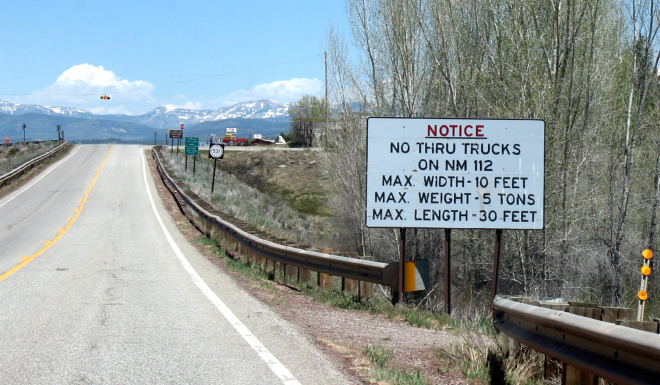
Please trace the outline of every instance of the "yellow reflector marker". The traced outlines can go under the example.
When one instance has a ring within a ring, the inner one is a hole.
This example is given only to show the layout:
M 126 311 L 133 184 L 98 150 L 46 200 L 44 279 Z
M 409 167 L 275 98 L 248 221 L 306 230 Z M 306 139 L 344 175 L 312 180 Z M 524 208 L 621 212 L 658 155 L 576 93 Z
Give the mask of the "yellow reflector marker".
M 643 258 L 649 260 L 653 258 L 653 251 L 650 249 L 645 249 L 644 251 L 643 249 L 642 256 Z
M 641 274 L 645 276 L 649 276 L 652 272 L 652 270 L 650 266 L 642 266 L 641 269 Z
M 640 290 L 637 295 L 638 297 L 641 301 L 645 301 L 648 300 L 649 296 L 646 290 Z
M 404 283 L 405 287 L 404 288 L 404 292 L 412 292 L 417 290 L 416 288 L 417 284 L 416 280 L 417 274 L 416 267 L 414 261 L 406 261 L 404 267 L 404 276 L 405 274 Z

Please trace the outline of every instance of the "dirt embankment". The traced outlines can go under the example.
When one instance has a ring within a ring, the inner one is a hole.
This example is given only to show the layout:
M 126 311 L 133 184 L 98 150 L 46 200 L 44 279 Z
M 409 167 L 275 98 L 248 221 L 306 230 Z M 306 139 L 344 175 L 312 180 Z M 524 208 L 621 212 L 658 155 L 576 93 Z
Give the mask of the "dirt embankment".
M 265 148 L 254 151 L 227 151 L 224 159 L 217 164 L 221 169 L 238 177 L 241 181 L 266 193 L 274 195 L 281 199 L 294 209 L 305 214 L 319 216 L 331 216 L 326 204 L 329 192 L 328 185 L 328 180 L 323 174 L 319 158 L 320 152 L 312 150 L 270 150 Z

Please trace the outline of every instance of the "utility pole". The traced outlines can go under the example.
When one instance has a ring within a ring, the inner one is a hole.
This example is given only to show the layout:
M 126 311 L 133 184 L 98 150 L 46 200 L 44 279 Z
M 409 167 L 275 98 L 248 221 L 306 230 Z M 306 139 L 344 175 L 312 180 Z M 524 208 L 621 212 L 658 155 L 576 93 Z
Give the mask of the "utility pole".
M 26 124 L 22 124 L 23 136 L 23 143 L 27 142 L 26 141 L 26 136 L 25 132 L 26 128 Z

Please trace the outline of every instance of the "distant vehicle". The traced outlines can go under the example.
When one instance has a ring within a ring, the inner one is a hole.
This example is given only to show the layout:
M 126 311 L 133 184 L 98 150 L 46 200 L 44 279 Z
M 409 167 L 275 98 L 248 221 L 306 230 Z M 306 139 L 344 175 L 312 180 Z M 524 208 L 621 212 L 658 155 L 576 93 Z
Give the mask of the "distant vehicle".
M 112 98 L 106 94 L 103 95 L 99 97 L 101 98 L 99 99 L 104 100 L 109 100 Z

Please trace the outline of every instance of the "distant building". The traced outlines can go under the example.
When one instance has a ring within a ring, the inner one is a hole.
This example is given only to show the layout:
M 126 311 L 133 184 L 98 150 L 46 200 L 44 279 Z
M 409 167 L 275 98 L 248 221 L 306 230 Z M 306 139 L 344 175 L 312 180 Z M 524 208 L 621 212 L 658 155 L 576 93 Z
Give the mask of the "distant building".
M 275 141 L 261 138 L 254 138 L 251 142 L 252 145 L 271 145 L 275 144 Z

